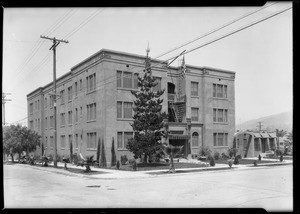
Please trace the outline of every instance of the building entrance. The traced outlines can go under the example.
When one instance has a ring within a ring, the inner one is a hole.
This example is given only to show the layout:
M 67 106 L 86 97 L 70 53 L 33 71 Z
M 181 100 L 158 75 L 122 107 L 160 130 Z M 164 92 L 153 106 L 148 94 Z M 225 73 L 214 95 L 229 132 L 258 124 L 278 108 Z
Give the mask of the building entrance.
M 169 141 L 169 145 L 170 144 L 174 146 L 183 146 L 183 147 L 180 152 L 176 155 L 176 157 L 178 156 L 182 156 L 187 157 L 188 155 L 187 140 L 183 139 L 170 139 Z

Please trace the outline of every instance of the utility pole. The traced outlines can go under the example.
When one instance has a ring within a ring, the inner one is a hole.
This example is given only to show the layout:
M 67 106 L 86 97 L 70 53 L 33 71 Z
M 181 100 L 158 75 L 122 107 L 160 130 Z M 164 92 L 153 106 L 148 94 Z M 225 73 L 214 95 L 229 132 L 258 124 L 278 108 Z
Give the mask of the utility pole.
M 6 95 L 12 95 L 9 93 L 2 93 L 2 113 L 3 121 L 3 125 L 4 127 L 6 123 L 5 122 L 5 103 L 8 101 L 13 101 L 10 99 L 5 99 L 6 97 Z
M 57 132 L 56 115 L 56 48 L 60 43 L 61 42 L 67 43 L 69 42 L 65 40 L 61 40 L 54 38 L 56 37 L 51 38 L 44 36 L 40 36 L 40 38 L 52 40 L 53 41 L 53 45 L 51 46 L 49 50 L 53 49 L 53 79 L 54 95 L 53 93 L 54 99 L 54 108 L 53 106 L 54 112 L 54 149 L 54 167 L 57 168 Z
M 261 121 L 257 123 L 260 125 L 258 125 L 259 131 L 259 132 L 263 129 L 261 127 L 263 126 Z

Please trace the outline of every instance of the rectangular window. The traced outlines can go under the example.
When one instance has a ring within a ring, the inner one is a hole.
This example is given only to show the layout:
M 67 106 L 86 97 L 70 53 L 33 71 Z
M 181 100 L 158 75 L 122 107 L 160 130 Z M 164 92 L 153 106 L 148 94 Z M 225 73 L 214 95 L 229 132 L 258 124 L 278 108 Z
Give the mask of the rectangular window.
M 33 114 L 33 103 L 30 103 L 29 106 L 29 110 L 30 114 Z
M 123 133 L 121 132 L 117 132 L 117 148 L 123 148 L 122 141 L 123 143 Z
M 60 91 L 60 100 L 61 102 L 59 103 L 64 104 L 65 100 L 64 99 L 64 90 Z
M 117 87 L 122 87 L 122 71 L 117 71 Z
M 39 111 L 40 107 L 40 100 L 38 100 L 37 110 L 38 109 Z
M 48 125 L 47 121 L 47 117 L 45 117 L 45 129 L 47 129 L 47 125 Z
M 91 132 L 93 133 L 87 133 L 87 148 L 90 149 L 96 149 L 96 137 L 97 139 L 96 134 L 96 132 Z
M 45 140 L 45 147 L 47 150 L 48 144 L 48 139 L 46 135 Z
M 52 116 L 50 116 L 50 128 L 53 128 L 54 126 L 54 117 Z
M 157 83 L 157 85 L 153 87 L 153 91 L 156 92 L 160 90 L 161 90 L 161 78 L 157 77 L 155 77 L 155 83 Z
M 96 103 L 91 104 L 87 105 L 87 121 L 96 120 Z
M 194 96 L 198 96 L 198 82 L 191 82 L 191 95 Z
M 60 138 L 61 142 L 61 147 L 62 149 L 66 148 L 66 140 L 65 142 L 66 138 L 65 140 L 65 135 L 61 135 L 61 140 Z
M 80 107 L 80 115 L 82 118 L 82 107 Z
M 123 75 L 123 88 L 132 88 L 132 73 L 128 72 L 124 72 Z
M 54 105 L 54 98 L 51 94 L 50 96 L 50 107 L 51 109 Z
M 216 115 L 217 109 L 213 109 L 213 122 L 217 122 L 217 120 L 216 117 L 217 119 Z
M 60 116 L 61 120 L 60 123 L 61 121 L 61 126 L 64 126 L 65 124 L 65 113 L 61 113 Z
M 54 137 L 52 136 L 50 136 L 50 148 L 54 148 Z
M 72 124 L 72 111 L 68 111 L 68 123 L 69 125 Z
M 75 108 L 75 123 L 79 122 L 78 121 L 78 108 Z
M 45 96 L 44 108 L 47 108 L 47 98 Z
M 131 119 L 132 117 L 132 103 L 130 102 L 124 102 L 124 118 L 128 118 Z
M 122 102 L 119 102 L 118 100 L 117 105 L 117 118 L 122 118 Z
M 75 148 L 78 148 L 78 134 L 75 134 Z
M 69 87 L 68 88 L 68 101 L 72 101 L 72 86 L 71 86 Z
M 213 111 L 213 122 L 228 122 L 228 110 L 226 109 L 218 109 L 214 108 Z
M 213 133 L 213 136 L 214 146 L 228 146 L 228 133 Z
M 72 142 L 72 135 L 69 135 L 68 138 L 69 142 L 68 140 L 69 144 L 69 149 L 70 149 Z
M 96 90 L 96 75 L 95 73 L 91 75 L 90 75 L 87 77 L 86 78 L 87 87 L 85 88 L 87 88 L 87 92 L 90 92 Z
M 191 120 L 193 121 L 197 121 L 200 119 L 198 117 L 199 113 L 199 109 L 197 108 L 191 108 Z
M 76 81 L 75 83 L 75 97 L 79 96 L 78 95 L 78 86 Z
M 227 85 L 217 84 L 213 84 L 213 97 L 223 98 L 227 98 Z
M 32 121 L 34 120 L 30 121 L 30 127 L 29 125 L 30 129 L 32 129 L 34 128 L 34 123 L 33 125 L 34 121 Z
M 124 132 L 124 143 L 123 147 L 125 150 L 129 139 L 133 138 L 133 132 Z
M 134 89 L 138 89 L 138 78 L 139 74 L 137 73 L 135 73 L 134 76 Z
M 82 79 L 80 79 L 80 91 L 81 91 L 83 87 L 82 83 Z

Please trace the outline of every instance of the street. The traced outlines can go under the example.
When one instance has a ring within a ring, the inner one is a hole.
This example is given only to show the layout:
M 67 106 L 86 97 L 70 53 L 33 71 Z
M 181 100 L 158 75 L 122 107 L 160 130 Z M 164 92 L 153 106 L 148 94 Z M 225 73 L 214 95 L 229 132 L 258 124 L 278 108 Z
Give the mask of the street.
M 260 167 L 244 170 L 233 171 L 229 170 L 171 174 L 160 176 L 154 176 L 143 178 L 99 179 L 76 176 L 70 176 L 42 170 L 38 170 L 33 167 L 26 167 L 18 165 L 4 165 L 4 208 L 127 208 L 131 207 L 136 208 L 170 208 L 174 207 L 187 208 L 263 208 L 269 211 L 292 211 L 293 207 L 293 166 L 289 165 L 272 167 Z

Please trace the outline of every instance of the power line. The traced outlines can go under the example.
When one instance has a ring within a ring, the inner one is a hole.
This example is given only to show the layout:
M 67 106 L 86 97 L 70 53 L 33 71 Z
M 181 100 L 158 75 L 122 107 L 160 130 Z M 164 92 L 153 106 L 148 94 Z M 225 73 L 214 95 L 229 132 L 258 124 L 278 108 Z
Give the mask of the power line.
M 232 31 L 231 32 L 224 35 L 220 37 L 209 42 L 205 43 L 204 44 L 191 49 L 186 52 L 186 54 L 187 54 L 194 51 L 198 49 L 206 46 L 220 40 L 225 38 L 236 33 L 248 28 L 266 20 L 271 18 L 284 12 L 291 9 L 293 7 L 289 7 L 281 11 L 273 13 L 273 14 L 264 18 L 251 23 L 236 30 Z
M 276 2 L 258 9 L 251 12 L 238 18 L 231 21 L 223 25 L 208 32 L 196 38 L 181 45 L 166 52 L 154 58 L 156 58 L 156 59 L 161 57 L 176 50 L 194 42 L 205 37 L 214 33 L 224 28 L 229 26 L 234 23 L 243 19 L 266 8 L 278 3 L 279 2 Z

